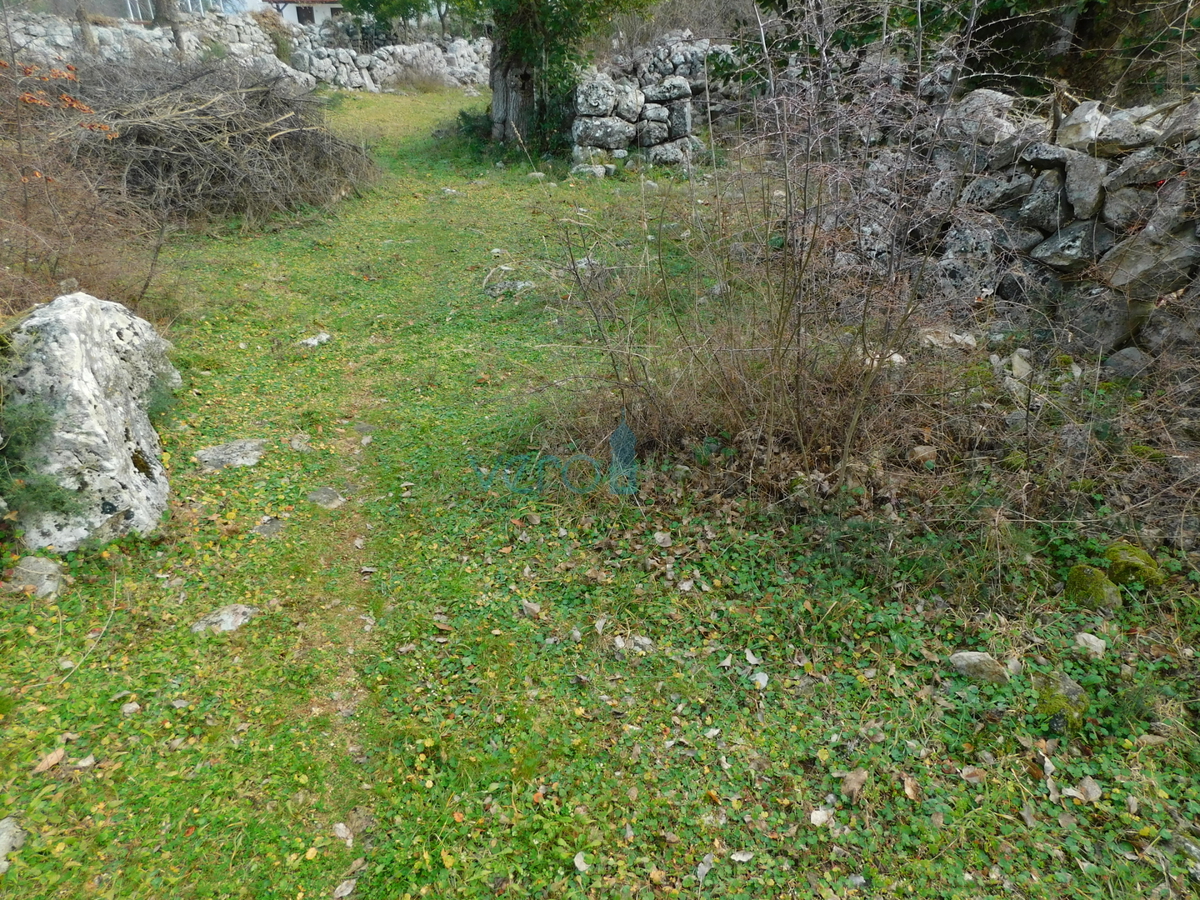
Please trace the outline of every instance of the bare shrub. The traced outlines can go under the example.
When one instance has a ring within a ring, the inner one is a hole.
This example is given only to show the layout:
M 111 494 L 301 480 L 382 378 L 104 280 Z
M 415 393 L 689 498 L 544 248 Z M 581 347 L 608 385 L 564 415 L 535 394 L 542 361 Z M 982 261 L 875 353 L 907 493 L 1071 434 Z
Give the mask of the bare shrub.
M 961 267 L 982 214 L 961 204 L 961 194 L 981 145 L 976 121 L 956 121 L 949 99 L 976 49 L 966 37 L 925 47 L 916 33 L 895 32 L 883 43 L 846 53 L 835 36 L 857 26 L 844 6 L 842 19 L 809 17 L 784 25 L 763 22 L 760 59 L 777 58 L 771 32 L 788 42 L 787 66 L 758 67 L 759 91 L 743 108 L 744 128 L 711 158 L 695 159 L 684 180 L 640 181 L 642 202 L 605 221 L 577 212 L 566 227 L 563 314 L 589 326 L 574 355 L 580 366 L 554 380 L 564 404 L 555 438 L 599 454 L 622 415 L 638 437 L 639 447 L 692 467 L 698 459 L 720 461 L 719 487 L 817 510 L 847 494 L 862 512 L 906 508 L 930 526 L 979 534 L 981 545 L 1019 543 L 1012 530 L 1060 521 L 1133 532 L 1137 523 L 1157 522 L 1158 539 L 1171 539 L 1180 523 L 1196 519 L 1200 480 L 1195 447 L 1180 446 L 1167 415 L 1145 381 L 1129 385 L 1107 373 L 1096 358 L 1055 331 L 1047 309 L 992 297 Z M 1017 259 L 1012 249 L 991 256 L 992 279 Z M 951 241 L 961 241 L 962 257 L 947 251 Z
M 118 197 L 105 194 L 95 172 L 86 172 L 64 161 L 58 136 L 67 128 L 101 128 L 90 109 L 75 97 L 78 85 L 74 71 L 0 62 L 0 282 L 1 314 L 15 312 L 52 297 L 63 279 L 74 279 L 82 287 L 98 295 L 129 302 L 140 296 L 152 267 L 159 230 L 154 218 Z

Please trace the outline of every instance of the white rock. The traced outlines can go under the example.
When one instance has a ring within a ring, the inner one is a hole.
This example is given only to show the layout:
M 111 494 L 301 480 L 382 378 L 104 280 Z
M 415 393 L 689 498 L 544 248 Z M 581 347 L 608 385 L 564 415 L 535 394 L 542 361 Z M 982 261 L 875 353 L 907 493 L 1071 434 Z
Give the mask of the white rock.
M 263 454 L 266 441 L 259 439 L 241 439 L 224 444 L 197 450 L 196 457 L 207 470 L 214 471 L 232 467 L 252 467 L 259 462 Z
M 1002 664 L 988 653 L 972 651 L 961 651 L 952 655 L 949 659 L 952 666 L 961 674 L 974 680 L 985 681 L 995 683 L 1006 683 L 1009 679 L 1009 672 Z
M 40 598 L 51 597 L 58 593 L 64 583 L 65 566 L 58 561 L 42 557 L 22 557 L 14 568 L 12 577 L 9 583 L 11 591 L 22 592 L 33 587 L 33 596 Z
M 1075 640 L 1076 646 L 1083 650 L 1091 657 L 1095 659 L 1101 659 L 1106 653 L 1107 643 L 1095 635 L 1087 632 L 1080 632 L 1075 635 Z
M 298 345 L 310 348 L 315 348 L 331 340 L 331 335 L 326 332 L 322 331 L 315 335 L 297 342 Z
M 161 460 L 161 445 L 145 409 L 154 393 L 179 387 L 182 379 L 166 357 L 170 345 L 157 334 L 152 325 L 123 307 L 80 292 L 63 296 L 35 309 L 9 333 L 12 355 L 23 363 L 2 385 L 8 403 L 43 402 L 57 414 L 54 430 L 40 446 L 34 470 L 51 477 L 75 494 L 83 508 L 74 515 L 47 513 L 21 516 L 27 544 L 33 548 L 51 547 L 60 552 L 76 549 L 86 538 L 111 539 L 130 532 L 153 532 L 166 508 L 168 481 Z
M 10 853 L 21 848 L 24 844 L 25 836 L 24 830 L 20 827 L 16 818 L 11 816 L 0 820 L 0 876 L 8 870 L 10 863 L 7 858 Z
M 224 632 L 235 631 L 250 620 L 262 610 L 258 608 L 235 603 L 225 606 L 210 613 L 198 620 L 191 628 L 192 633 L 200 633 L 209 630 Z

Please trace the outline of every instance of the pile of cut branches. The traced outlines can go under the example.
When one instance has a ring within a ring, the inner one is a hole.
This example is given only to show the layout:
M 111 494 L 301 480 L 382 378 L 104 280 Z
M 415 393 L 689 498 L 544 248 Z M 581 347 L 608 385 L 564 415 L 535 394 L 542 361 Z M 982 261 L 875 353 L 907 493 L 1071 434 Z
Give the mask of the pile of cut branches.
M 99 66 L 79 72 L 80 96 L 106 128 L 74 129 L 69 149 L 77 166 L 98 172 L 107 190 L 116 190 L 159 216 L 191 220 L 239 216 L 252 225 L 274 214 L 308 206 L 321 206 L 346 195 L 371 176 L 373 165 L 364 150 L 337 137 L 327 128 L 320 101 L 279 75 L 265 74 L 228 62 L 179 64 L 168 61 L 144 61 L 126 66 Z

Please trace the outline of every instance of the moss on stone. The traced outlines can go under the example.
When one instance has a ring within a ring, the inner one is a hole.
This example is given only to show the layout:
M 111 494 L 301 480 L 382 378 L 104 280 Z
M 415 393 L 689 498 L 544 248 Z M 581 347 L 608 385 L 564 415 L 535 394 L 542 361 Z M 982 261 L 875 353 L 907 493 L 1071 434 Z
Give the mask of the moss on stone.
M 1126 584 L 1136 581 L 1148 586 L 1154 586 L 1163 583 L 1165 578 L 1154 559 L 1142 549 L 1123 543 L 1118 543 L 1109 547 L 1104 554 L 1109 564 L 1108 578 L 1117 584 Z
M 1054 673 L 1047 675 L 1035 674 L 1032 678 L 1032 683 L 1039 697 L 1035 712 L 1050 719 L 1051 727 L 1060 732 L 1069 734 L 1078 732 L 1082 726 L 1087 712 L 1090 706 L 1090 698 L 1080 685 L 1069 677 L 1061 673 Z
M 1071 568 L 1066 581 L 1065 594 L 1067 601 L 1073 604 L 1093 609 L 1116 608 L 1123 605 L 1122 597 L 1119 589 L 1102 570 L 1088 565 L 1077 565 Z

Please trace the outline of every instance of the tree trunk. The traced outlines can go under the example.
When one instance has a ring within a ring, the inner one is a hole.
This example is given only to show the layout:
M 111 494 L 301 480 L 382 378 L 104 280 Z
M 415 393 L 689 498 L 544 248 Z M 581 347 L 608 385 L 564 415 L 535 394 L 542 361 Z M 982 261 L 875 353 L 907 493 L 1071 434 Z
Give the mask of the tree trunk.
M 78 0 L 75 9 L 75 17 L 79 26 L 81 39 L 85 52 L 89 54 L 98 54 L 98 44 L 88 14 L 84 0 Z
M 177 53 L 183 53 L 183 47 L 181 29 L 179 24 L 180 16 L 178 0 L 152 0 L 153 16 L 151 23 L 153 27 L 170 28 Z
M 533 68 L 530 64 L 511 55 L 508 44 L 502 35 L 497 35 L 494 40 L 490 68 L 492 139 L 497 142 L 523 142 L 528 138 L 535 120 L 536 110 L 535 78 Z

